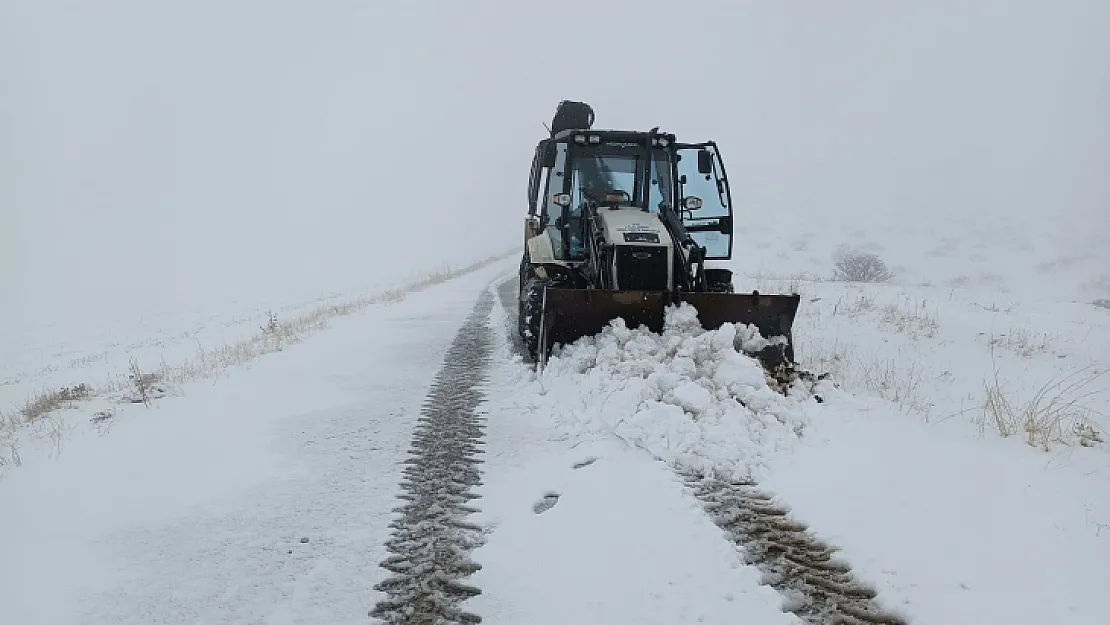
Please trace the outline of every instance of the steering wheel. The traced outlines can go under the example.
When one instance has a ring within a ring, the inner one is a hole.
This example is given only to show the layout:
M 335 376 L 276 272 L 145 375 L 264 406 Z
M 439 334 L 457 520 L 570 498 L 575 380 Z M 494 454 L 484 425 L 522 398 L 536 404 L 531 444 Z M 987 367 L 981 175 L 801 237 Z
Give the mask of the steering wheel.
M 601 204 L 607 204 L 612 202 L 607 202 L 608 196 L 619 194 L 624 197 L 625 203 L 631 203 L 631 197 L 629 193 L 623 190 L 615 189 L 612 190 L 600 187 L 594 187 L 589 189 L 585 190 L 585 195 L 590 199 Z

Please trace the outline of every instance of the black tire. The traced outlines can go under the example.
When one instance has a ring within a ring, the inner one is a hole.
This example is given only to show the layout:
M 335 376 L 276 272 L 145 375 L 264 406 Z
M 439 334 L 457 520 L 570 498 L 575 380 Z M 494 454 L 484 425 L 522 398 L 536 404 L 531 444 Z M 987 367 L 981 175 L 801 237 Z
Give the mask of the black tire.
M 734 289 L 732 281 L 732 271 L 727 269 L 717 268 L 705 268 L 706 289 L 710 292 L 733 293 Z
M 520 281 L 519 287 L 522 289 L 525 281 L 534 275 L 534 272 L 532 268 L 528 252 L 526 250 L 522 255 L 522 256 L 518 271 L 518 277 Z
M 550 280 L 545 278 L 533 277 L 525 283 L 521 293 L 518 321 L 520 335 L 529 356 L 533 362 L 538 362 L 540 326 L 542 317 L 544 292 Z
M 524 323 L 525 315 L 525 291 L 529 282 L 537 277 L 526 249 L 522 256 L 521 262 L 518 271 L 518 333 L 522 339 L 526 336 L 526 328 Z

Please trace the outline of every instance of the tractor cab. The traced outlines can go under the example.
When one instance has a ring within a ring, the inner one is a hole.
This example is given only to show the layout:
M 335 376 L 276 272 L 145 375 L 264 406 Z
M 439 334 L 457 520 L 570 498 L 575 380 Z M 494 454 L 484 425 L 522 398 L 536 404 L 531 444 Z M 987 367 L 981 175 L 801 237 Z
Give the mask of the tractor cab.
M 665 133 L 567 129 L 539 143 L 533 164 L 529 193 L 531 233 L 546 228 L 558 240 L 555 252 L 560 261 L 577 262 L 584 259 L 583 217 L 592 209 L 625 210 L 634 209 L 657 214 L 673 223 L 676 233 L 686 236 L 705 250 L 705 259 L 730 259 L 732 240 L 732 212 L 730 191 L 717 146 L 712 142 L 692 145 L 676 144 L 674 135 Z

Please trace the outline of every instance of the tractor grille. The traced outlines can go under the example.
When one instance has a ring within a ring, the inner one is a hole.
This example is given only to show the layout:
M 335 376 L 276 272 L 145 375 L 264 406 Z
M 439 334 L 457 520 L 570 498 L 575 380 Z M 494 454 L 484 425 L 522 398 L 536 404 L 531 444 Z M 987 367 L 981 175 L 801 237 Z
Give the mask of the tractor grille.
M 616 251 L 616 267 L 617 287 L 622 290 L 666 290 L 668 281 L 668 263 L 666 247 L 631 246 L 617 246 Z

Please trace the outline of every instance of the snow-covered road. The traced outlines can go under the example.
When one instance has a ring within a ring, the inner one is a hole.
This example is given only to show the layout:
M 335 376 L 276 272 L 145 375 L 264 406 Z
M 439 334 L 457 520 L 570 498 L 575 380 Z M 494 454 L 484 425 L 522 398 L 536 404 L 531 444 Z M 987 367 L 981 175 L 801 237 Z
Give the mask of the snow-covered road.
M 282 353 L 271 354 L 214 382 L 190 383 L 182 396 L 122 411 L 109 435 L 68 444 L 57 460 L 17 469 L 0 482 L 0 623 L 22 625 L 196 623 L 363 623 L 380 594 L 372 588 L 390 573 L 382 568 L 403 466 L 424 397 L 461 323 L 472 311 L 477 294 L 507 267 L 502 262 L 393 304 L 334 321 L 331 329 Z

